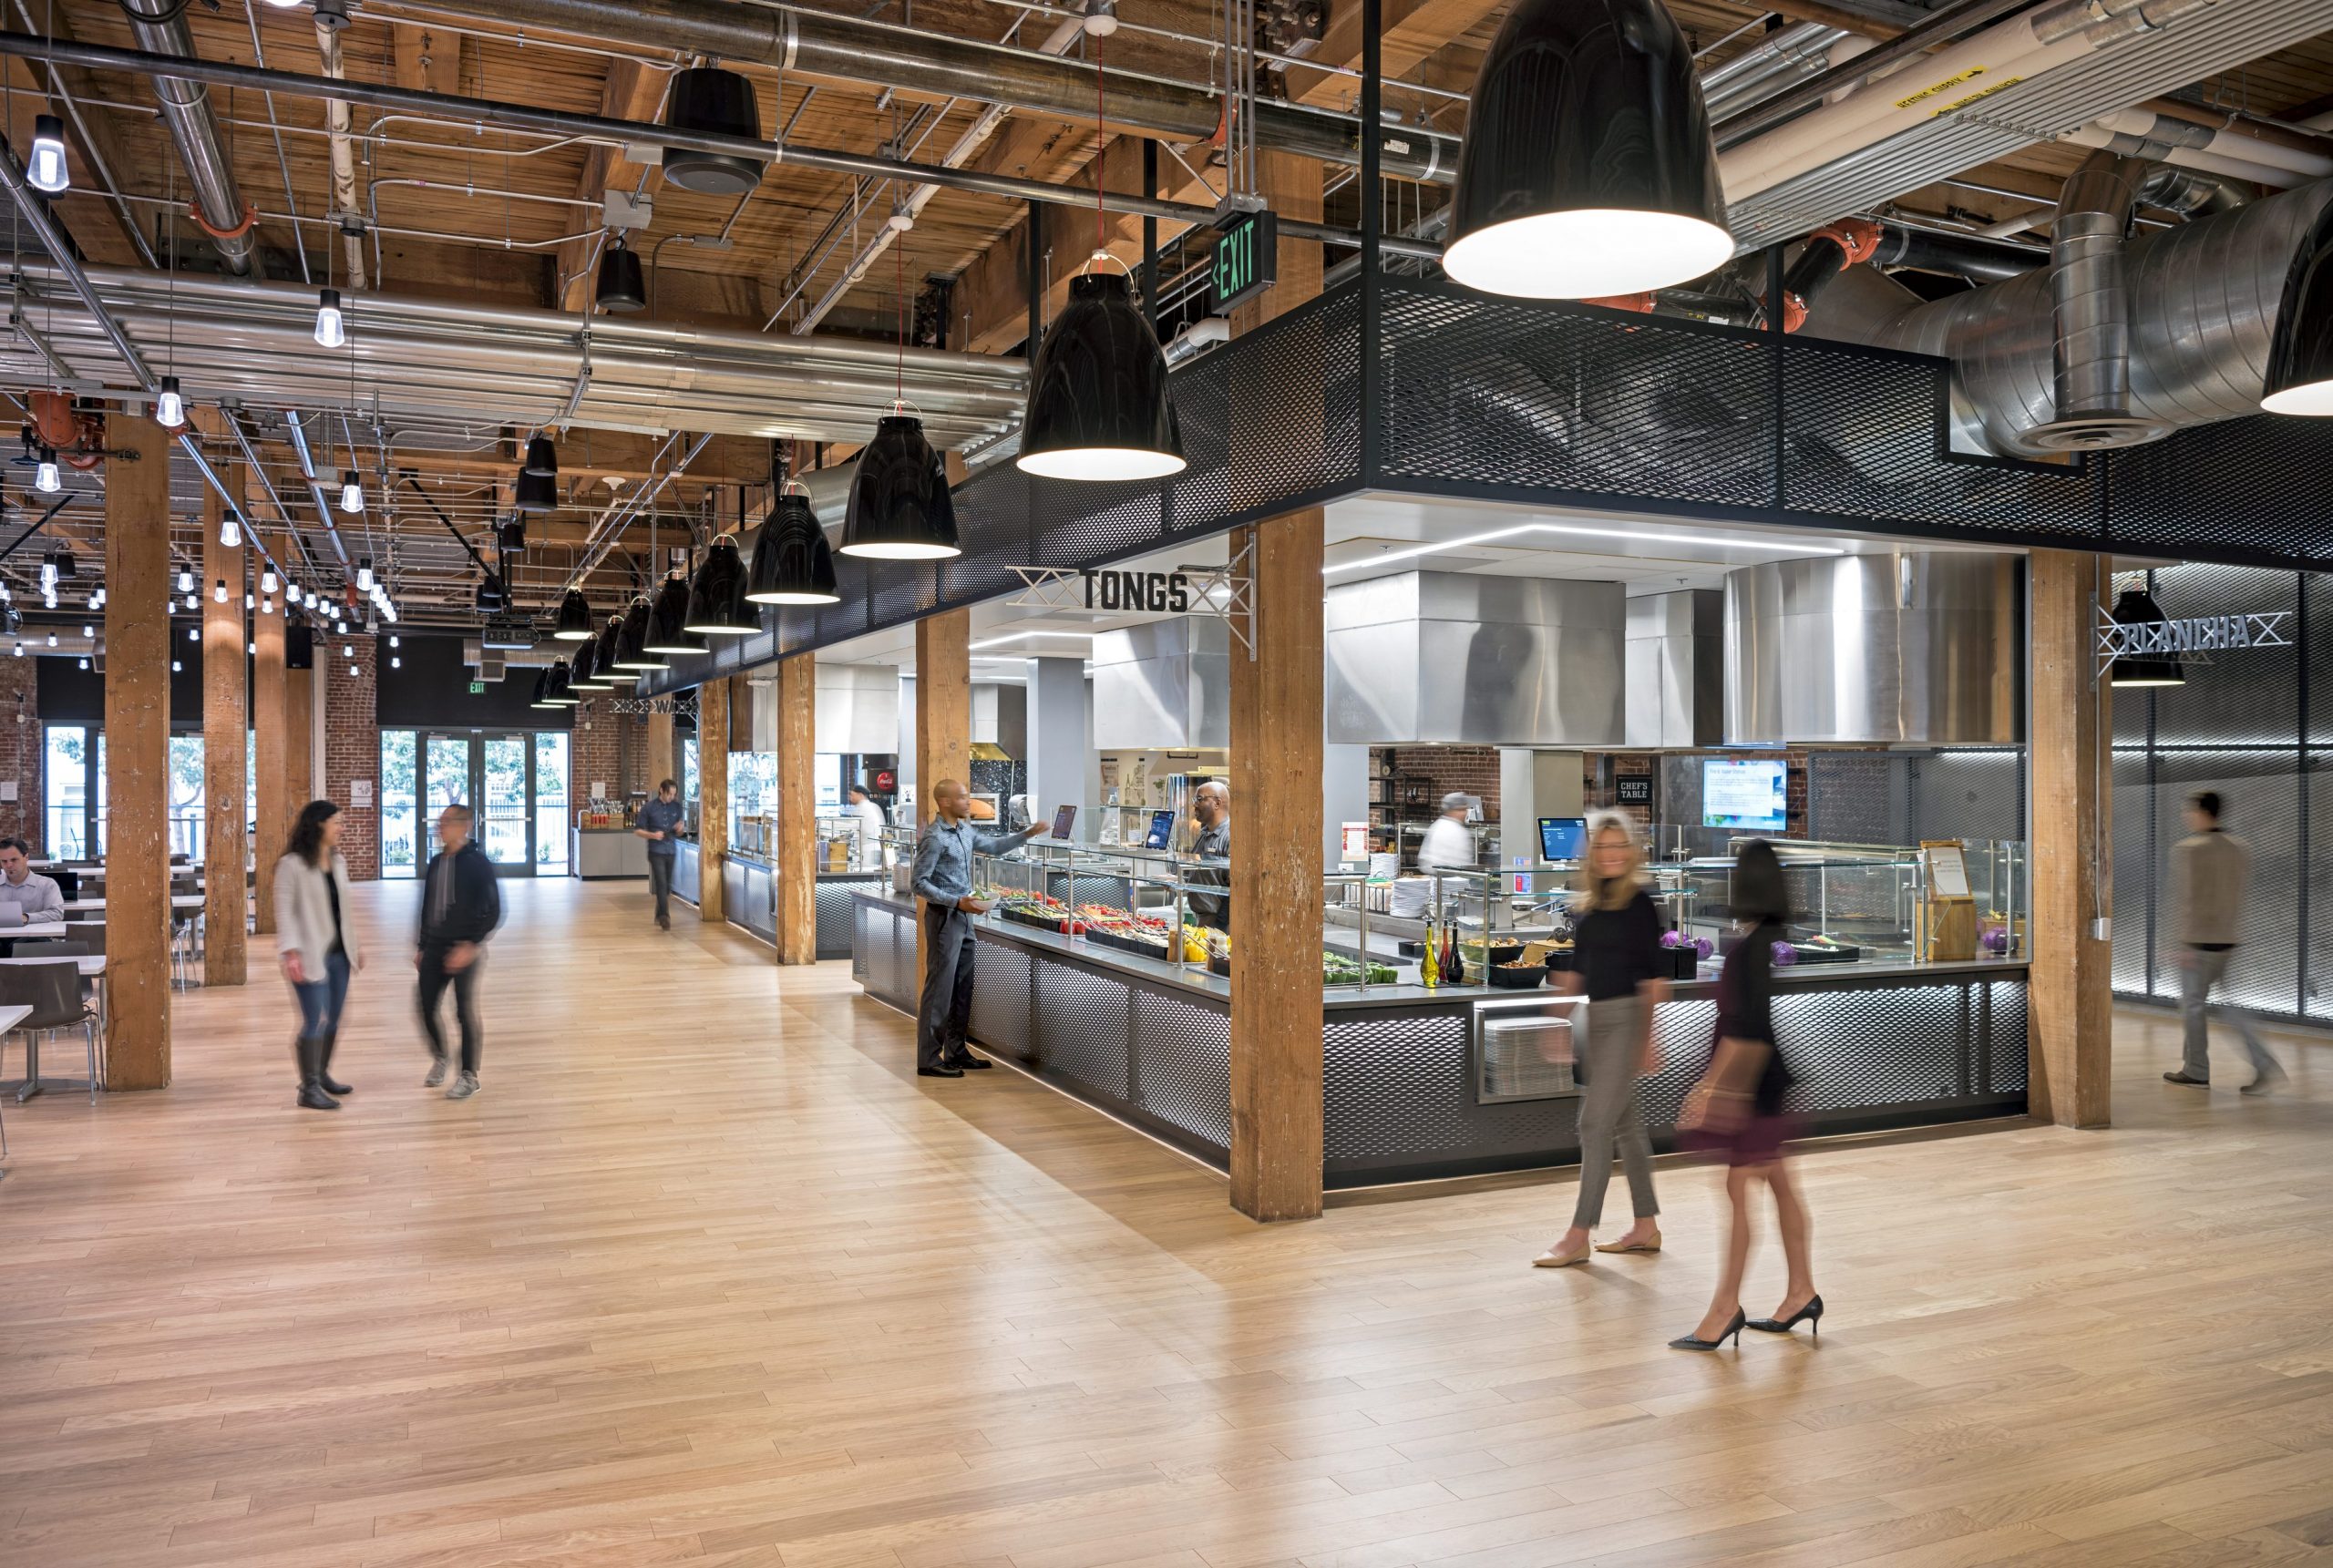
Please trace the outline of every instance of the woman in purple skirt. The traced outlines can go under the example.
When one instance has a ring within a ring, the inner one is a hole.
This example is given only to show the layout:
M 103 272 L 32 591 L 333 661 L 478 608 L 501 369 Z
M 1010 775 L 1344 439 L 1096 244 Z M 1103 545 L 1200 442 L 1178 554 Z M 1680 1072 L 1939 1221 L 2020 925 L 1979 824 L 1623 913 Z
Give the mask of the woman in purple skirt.
M 1782 866 L 1771 844 L 1756 839 L 1740 846 L 1732 878 L 1732 914 L 1745 932 L 1725 959 L 1719 983 L 1717 1036 L 1710 1064 L 1687 1101 L 1679 1126 L 1689 1144 L 1724 1154 L 1732 1219 L 1720 1276 L 1710 1307 L 1693 1333 L 1669 1342 L 1675 1348 L 1711 1352 L 1746 1327 L 1783 1334 L 1804 1320 L 1818 1332 L 1824 1304 L 1812 1281 L 1810 1218 L 1785 1153 L 1791 1128 L 1783 1102 L 1793 1080 L 1773 1033 L 1772 1005 L 1775 951 L 1790 913 Z M 1763 1179 L 1773 1195 L 1789 1276 L 1783 1301 L 1773 1317 L 1749 1320 L 1739 1301 L 1752 1236 L 1752 1183 Z

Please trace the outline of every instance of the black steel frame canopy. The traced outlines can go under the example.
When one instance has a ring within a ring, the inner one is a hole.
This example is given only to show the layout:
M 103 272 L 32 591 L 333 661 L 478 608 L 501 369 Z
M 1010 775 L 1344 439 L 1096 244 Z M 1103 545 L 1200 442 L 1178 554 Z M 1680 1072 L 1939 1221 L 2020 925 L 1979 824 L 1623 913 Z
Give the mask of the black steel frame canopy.
M 642 691 L 674 689 L 1008 594 L 1022 586 L 1013 566 L 1095 569 L 1306 507 L 1382 493 L 1925 540 L 2106 551 L 2294 569 L 2333 569 L 2333 423 L 2265 415 L 2186 431 L 2153 445 L 2047 464 L 1954 454 L 1948 444 L 1950 365 L 1944 359 L 1721 324 L 1486 295 L 1449 282 L 1388 275 L 1378 146 L 1362 146 L 1361 264 L 1357 275 L 1173 373 L 1172 384 L 1189 466 L 1167 482 L 1108 485 L 1036 479 L 1001 464 L 955 488 L 962 555 L 930 564 L 838 559 L 840 603 L 766 610 L 761 631 L 643 679 Z M 1381 0 L 1364 0 L 1361 123 L 1376 123 L 1382 108 Z M 1768 293 L 1778 292 L 1779 252 L 1771 252 Z

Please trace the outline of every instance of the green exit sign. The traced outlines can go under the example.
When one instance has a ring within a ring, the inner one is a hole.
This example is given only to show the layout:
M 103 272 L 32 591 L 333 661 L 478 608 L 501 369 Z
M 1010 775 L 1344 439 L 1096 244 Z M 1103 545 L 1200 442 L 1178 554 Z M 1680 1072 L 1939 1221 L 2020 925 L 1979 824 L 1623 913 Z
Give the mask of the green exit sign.
M 471 679 L 468 683 L 468 690 L 471 694 L 484 694 L 487 686 L 482 679 Z
M 1219 315 L 1270 288 L 1277 278 L 1277 219 L 1270 211 L 1241 211 L 1221 220 L 1211 271 L 1211 311 Z

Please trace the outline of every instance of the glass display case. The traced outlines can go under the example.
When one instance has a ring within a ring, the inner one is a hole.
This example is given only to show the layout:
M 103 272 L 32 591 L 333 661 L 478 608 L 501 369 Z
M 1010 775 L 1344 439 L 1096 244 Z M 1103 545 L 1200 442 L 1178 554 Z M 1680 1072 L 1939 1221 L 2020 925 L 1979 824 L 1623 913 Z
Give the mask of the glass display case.
M 1783 863 L 1793 909 L 1788 934 L 1799 960 L 1902 964 L 1919 960 L 1927 894 L 1926 864 L 1917 846 L 1867 845 L 1771 839 Z M 2025 902 L 2029 893 L 2026 845 L 2020 841 L 1964 841 L 1964 856 L 1976 905 L 1979 954 L 1990 958 L 2020 958 L 2026 951 Z M 1729 914 L 1733 858 L 1731 844 L 1719 852 L 1693 856 L 1676 868 L 1685 896 L 1680 928 L 1717 942 L 1732 929 Z

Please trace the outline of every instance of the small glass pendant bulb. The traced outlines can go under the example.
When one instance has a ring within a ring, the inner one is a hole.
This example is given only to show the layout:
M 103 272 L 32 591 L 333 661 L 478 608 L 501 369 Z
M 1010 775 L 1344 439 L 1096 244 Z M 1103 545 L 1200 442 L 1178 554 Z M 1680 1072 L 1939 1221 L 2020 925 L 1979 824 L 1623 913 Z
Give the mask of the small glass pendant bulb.
M 46 645 L 53 648 L 58 646 L 58 639 L 57 633 L 51 630 L 46 635 Z
M 36 490 L 44 494 L 56 494 L 61 490 L 61 475 L 54 448 L 42 447 L 36 473 Z
M 336 288 L 321 289 L 313 332 L 314 340 L 322 348 L 334 349 L 345 345 L 346 338 L 340 292 Z
M 43 559 L 39 571 L 39 582 L 43 595 L 53 595 L 57 577 L 57 569 L 53 558 Z
M 238 514 L 230 508 L 222 518 L 220 537 L 221 547 L 227 548 L 237 548 L 242 543 L 242 524 Z
M 200 608 L 200 598 L 198 594 L 190 590 L 185 596 L 184 603 L 188 610 L 195 610 Z
M 77 661 L 78 670 L 86 671 L 88 669 L 88 659 L 81 656 Z
M 359 561 L 356 582 L 358 589 L 368 594 L 374 591 L 375 585 L 375 576 L 370 558 L 364 558 Z
M 27 180 L 36 189 L 51 196 L 68 190 L 70 182 L 67 161 L 62 122 L 56 115 L 36 115 L 30 158 L 26 170 Z
M 270 567 L 262 571 L 261 588 L 263 596 L 272 596 L 277 592 L 280 585 L 276 572 Z
M 261 602 L 260 611 L 262 615 L 274 613 L 274 603 L 272 598 L 263 598 Z
M 178 574 L 177 587 L 180 593 L 191 592 L 195 586 L 194 579 L 190 569 L 181 568 Z
M 214 602 L 222 605 L 230 602 L 228 587 L 224 579 L 221 578 L 215 580 L 213 597 Z
M 173 673 L 180 672 L 183 667 L 180 661 L 173 658 L 171 664 L 171 669 Z
M 253 596 L 247 591 L 243 597 L 243 608 L 247 612 L 252 610 L 255 601 Z
M 200 641 L 200 626 L 190 626 L 188 630 L 188 641 Z
M 86 639 L 94 639 L 95 633 L 95 629 L 93 624 L 85 623 L 82 628 L 81 635 Z
M 393 655 L 390 663 L 391 669 L 401 669 L 401 657 Z
M 165 428 L 177 429 L 186 424 L 185 405 L 179 380 L 175 375 L 167 375 L 161 378 L 155 405 L 155 420 Z
M 364 495 L 358 475 L 353 470 L 344 472 L 340 496 L 340 507 L 344 513 L 356 513 L 364 510 Z

